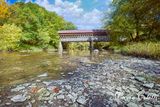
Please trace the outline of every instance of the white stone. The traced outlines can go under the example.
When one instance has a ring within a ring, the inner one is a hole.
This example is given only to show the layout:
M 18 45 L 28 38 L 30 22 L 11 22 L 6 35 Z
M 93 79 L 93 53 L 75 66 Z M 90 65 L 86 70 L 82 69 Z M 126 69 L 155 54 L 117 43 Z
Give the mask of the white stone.
M 48 86 L 53 82 L 49 82 L 45 81 L 42 83 L 45 84 L 47 86 Z
M 13 97 L 12 96 L 11 101 L 16 102 L 24 102 L 27 98 L 25 96 L 21 95 L 17 95 Z
M 72 87 L 69 85 L 65 85 L 65 87 L 67 90 L 71 90 Z
M 145 87 L 148 88 L 153 88 L 154 87 L 154 83 L 147 83 L 142 85 Z
M 41 80 L 36 80 L 36 82 L 41 82 Z
M 59 95 L 58 94 L 57 99 L 64 99 L 66 97 L 63 95 Z
M 75 74 L 72 72 L 67 73 L 70 75 L 71 75 Z
M 44 73 L 44 74 L 39 75 L 36 77 L 47 77 L 48 75 L 48 73 Z
M 11 105 L 11 103 L 7 102 L 9 103 L 4 103 L 7 105 Z
M 53 104 L 53 101 L 49 100 L 48 102 L 49 104 Z

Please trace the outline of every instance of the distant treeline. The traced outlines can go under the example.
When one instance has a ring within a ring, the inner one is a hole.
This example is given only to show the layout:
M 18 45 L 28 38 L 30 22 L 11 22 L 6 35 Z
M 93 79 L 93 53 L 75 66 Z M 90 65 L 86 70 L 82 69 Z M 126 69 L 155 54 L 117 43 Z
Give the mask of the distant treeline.
M 9 51 L 16 50 L 31 50 L 35 48 L 37 48 L 46 49 L 51 47 L 53 48 L 57 48 L 57 45 L 59 41 L 59 37 L 57 31 L 60 30 L 76 29 L 76 26 L 70 22 L 65 21 L 63 17 L 59 16 L 54 12 L 47 11 L 45 8 L 39 6 L 39 5 L 32 3 L 25 3 L 19 2 L 12 5 L 8 5 L 4 0 L 0 0 L 0 50 L 11 50 Z

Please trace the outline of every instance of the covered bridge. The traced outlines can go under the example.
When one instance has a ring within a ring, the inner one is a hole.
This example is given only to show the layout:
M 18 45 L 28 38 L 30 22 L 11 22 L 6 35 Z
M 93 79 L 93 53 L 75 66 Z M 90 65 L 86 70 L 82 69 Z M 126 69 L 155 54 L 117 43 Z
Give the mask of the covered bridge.
M 63 49 L 61 41 L 62 42 L 90 42 L 91 51 L 93 48 L 93 42 L 108 42 L 110 40 L 108 32 L 105 30 L 61 30 L 63 31 L 59 31 L 58 33 L 60 37 L 60 42 L 61 40 L 59 47 L 60 51 L 61 50 Z

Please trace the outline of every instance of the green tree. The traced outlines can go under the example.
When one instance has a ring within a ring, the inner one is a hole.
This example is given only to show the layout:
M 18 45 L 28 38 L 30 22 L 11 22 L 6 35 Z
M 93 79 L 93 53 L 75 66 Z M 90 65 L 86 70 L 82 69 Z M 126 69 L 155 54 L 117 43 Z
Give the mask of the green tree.
M 61 17 L 59 16 L 54 12 L 50 12 L 36 4 L 32 3 L 25 3 L 19 2 L 11 6 L 12 14 L 8 21 L 8 23 L 13 23 L 22 28 L 23 34 L 21 41 L 21 45 L 22 47 L 24 46 L 33 47 L 31 46 L 42 48 L 46 48 L 50 46 L 54 47 L 56 48 L 59 41 L 58 30 L 73 29 L 77 28 L 71 23 L 66 21 Z
M 150 39 L 156 39 L 160 34 L 158 27 L 160 26 L 160 4 L 159 0 L 113 0 L 114 12 L 113 10 L 112 16 L 112 20 L 106 24 L 106 28 L 110 30 L 114 41 L 121 41 L 124 39 L 128 40 L 129 41 L 138 41 Z

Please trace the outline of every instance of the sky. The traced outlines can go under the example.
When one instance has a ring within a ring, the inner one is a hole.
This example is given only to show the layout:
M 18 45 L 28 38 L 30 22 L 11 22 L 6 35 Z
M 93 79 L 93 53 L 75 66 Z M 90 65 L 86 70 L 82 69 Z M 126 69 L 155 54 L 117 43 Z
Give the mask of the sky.
M 45 8 L 49 11 L 53 11 L 57 13 L 59 15 L 63 17 L 64 17 L 64 19 L 73 23 L 79 28 L 77 29 L 98 29 L 102 28 L 103 24 L 103 20 L 102 22 L 104 16 L 104 12 L 108 12 L 111 11 L 110 4 L 113 1 L 111 0 L 22 0 L 26 3 L 29 2 L 33 2 L 38 4 L 39 5 Z M 12 4 L 18 1 L 19 0 L 8 0 L 6 1 L 10 4 Z

